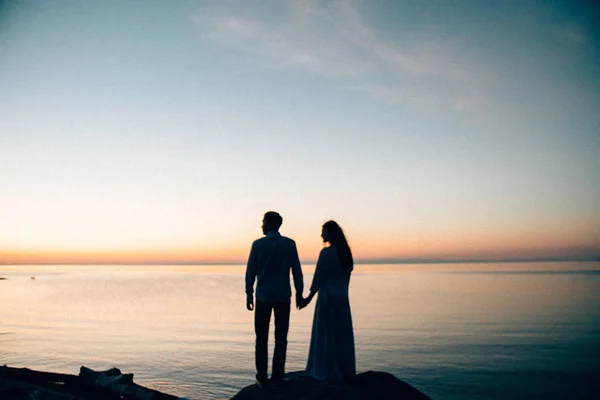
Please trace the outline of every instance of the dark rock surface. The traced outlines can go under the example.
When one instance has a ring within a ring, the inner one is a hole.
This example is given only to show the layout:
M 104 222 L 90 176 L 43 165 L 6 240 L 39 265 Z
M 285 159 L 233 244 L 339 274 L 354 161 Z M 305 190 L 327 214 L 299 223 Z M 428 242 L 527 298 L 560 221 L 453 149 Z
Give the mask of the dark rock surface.
M 430 398 L 407 383 L 386 372 L 368 371 L 357 375 L 351 380 L 343 382 L 326 382 L 320 381 L 304 372 L 295 372 L 286 374 L 286 379 L 283 383 L 270 384 L 260 387 L 256 384 L 251 385 L 238 392 L 231 400 L 281 400 L 285 399 L 296 400 L 377 400 L 399 399 L 406 400 L 431 400 Z
M 120 370 L 116 368 L 100 372 L 82 366 L 79 376 L 66 374 L 36 371 L 25 368 L 14 368 L 3 366 L 0 369 L 0 399 L 14 400 L 21 399 L 68 400 L 120 400 L 124 399 L 137 400 L 177 400 L 177 397 L 140 386 L 133 382 L 133 374 L 121 374 Z

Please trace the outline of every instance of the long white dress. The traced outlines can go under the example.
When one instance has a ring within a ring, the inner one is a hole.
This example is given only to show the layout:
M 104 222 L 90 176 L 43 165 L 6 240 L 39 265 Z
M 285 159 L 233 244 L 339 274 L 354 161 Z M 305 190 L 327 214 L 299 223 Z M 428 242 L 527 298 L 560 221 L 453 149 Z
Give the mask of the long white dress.
M 351 313 L 348 292 L 350 273 L 344 270 L 337 256 L 335 248 L 331 246 L 322 250 L 319 256 L 310 292 L 318 292 L 318 297 L 315 309 L 307 366 L 306 371 L 320 380 L 340 380 L 354 376 L 356 372 L 354 340 Z

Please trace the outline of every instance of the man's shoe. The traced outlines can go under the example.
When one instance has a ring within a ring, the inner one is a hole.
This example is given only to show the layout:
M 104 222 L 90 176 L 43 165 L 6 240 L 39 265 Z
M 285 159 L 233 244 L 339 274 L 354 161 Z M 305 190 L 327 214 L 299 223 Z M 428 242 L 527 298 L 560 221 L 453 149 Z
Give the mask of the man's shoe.
M 257 385 L 262 388 L 268 384 L 268 379 L 265 377 L 258 377 L 258 375 L 255 379 Z

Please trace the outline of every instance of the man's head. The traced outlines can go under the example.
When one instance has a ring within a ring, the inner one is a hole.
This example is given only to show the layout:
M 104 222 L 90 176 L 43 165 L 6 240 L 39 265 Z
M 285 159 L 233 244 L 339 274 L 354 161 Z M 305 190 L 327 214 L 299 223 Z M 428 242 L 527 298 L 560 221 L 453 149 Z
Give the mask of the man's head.
M 262 230 L 265 235 L 271 231 L 278 231 L 283 221 L 281 215 L 276 212 L 272 211 L 268 211 L 263 218 Z

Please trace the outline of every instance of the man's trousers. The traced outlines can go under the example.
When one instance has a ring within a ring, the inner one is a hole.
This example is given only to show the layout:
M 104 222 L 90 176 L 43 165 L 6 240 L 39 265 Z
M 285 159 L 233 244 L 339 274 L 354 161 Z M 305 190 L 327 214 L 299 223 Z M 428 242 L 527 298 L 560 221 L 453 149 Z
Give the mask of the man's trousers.
M 258 381 L 266 381 L 267 377 L 268 363 L 268 340 L 269 328 L 272 311 L 274 311 L 275 329 L 275 344 L 271 378 L 274 380 L 282 380 L 285 372 L 285 366 L 287 346 L 287 338 L 289 327 L 290 307 L 291 301 L 277 302 L 264 302 L 257 299 L 255 306 L 255 321 L 254 321 L 256 337 L 255 356 L 256 368 L 257 372 L 256 377 Z

